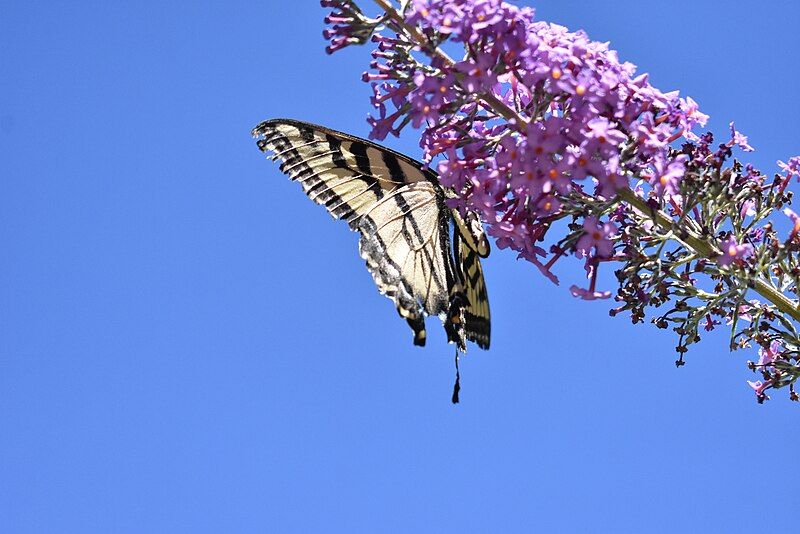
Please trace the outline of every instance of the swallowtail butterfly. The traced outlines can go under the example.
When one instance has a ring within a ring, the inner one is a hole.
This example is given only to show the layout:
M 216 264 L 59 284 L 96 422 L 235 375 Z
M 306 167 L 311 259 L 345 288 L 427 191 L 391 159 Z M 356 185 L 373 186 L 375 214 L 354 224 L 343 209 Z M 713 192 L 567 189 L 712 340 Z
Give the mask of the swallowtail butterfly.
M 414 333 L 414 344 L 421 346 L 426 342 L 425 317 L 433 314 L 442 320 L 448 339 L 464 352 L 467 339 L 488 350 L 490 342 L 490 310 L 480 259 L 488 256 L 490 248 L 479 217 L 473 213 L 462 214 L 446 205 L 445 200 L 454 194 L 441 186 L 435 172 L 409 157 L 366 140 L 310 123 L 285 119 L 273 119 L 261 123 L 252 130 L 259 149 L 280 162 L 281 171 L 300 184 L 308 197 L 325 208 L 334 218 L 346 221 L 351 229 L 360 233 L 359 251 L 380 292 L 391 299 Z

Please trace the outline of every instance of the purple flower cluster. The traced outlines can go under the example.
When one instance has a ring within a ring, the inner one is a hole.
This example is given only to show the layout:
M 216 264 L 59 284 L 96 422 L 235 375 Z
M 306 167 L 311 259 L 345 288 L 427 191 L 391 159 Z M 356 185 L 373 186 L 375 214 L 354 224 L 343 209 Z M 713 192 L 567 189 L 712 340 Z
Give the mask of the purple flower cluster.
M 372 70 L 363 77 L 372 83 L 375 94 L 372 100 L 379 113 L 370 119 L 372 138 L 382 139 L 390 133 L 396 135 L 407 123 L 424 128 L 421 142 L 427 162 L 440 155 L 446 158 L 438 164 L 441 182 L 459 193 L 453 205 L 479 212 L 499 247 L 512 249 L 541 268 L 547 263 L 547 252 L 535 243 L 542 241 L 553 220 L 563 216 L 565 198 L 587 195 L 610 199 L 635 176 L 646 177 L 654 194 L 664 198 L 677 193 L 684 171 L 684 160 L 670 155 L 670 144 L 682 136 L 693 140 L 692 127 L 705 124 L 707 118 L 692 99 L 680 99 L 676 93 L 663 93 L 649 83 L 647 75 L 636 76 L 633 64 L 621 62 L 608 44 L 592 41 L 582 32 L 569 32 L 563 27 L 534 20 L 534 11 L 495 0 L 413 0 L 405 14 L 405 22 L 437 43 L 447 39 L 464 44 L 468 55 L 457 63 L 435 54 L 427 64 L 416 60 L 402 36 L 372 36 L 378 44 Z M 572 250 L 589 261 L 612 253 L 613 236 L 604 234 L 591 253 L 579 247 Z M 510 118 L 485 105 L 487 98 L 501 101 L 516 114 Z
M 747 381 L 748 385 L 753 389 L 759 402 L 770 399 L 764 391 L 774 386 L 773 378 L 775 371 L 773 364 L 776 360 L 780 358 L 786 348 L 778 341 L 772 341 L 768 346 L 759 348 L 759 358 L 758 362 L 754 364 L 750 362 L 752 368 L 760 370 L 765 380 Z
M 730 236 L 720 244 L 722 255 L 717 259 L 717 263 L 724 266 L 727 266 L 737 261 L 746 259 L 752 255 L 754 251 L 753 246 L 747 243 L 741 244 L 737 242 L 734 236 Z
M 370 138 L 381 140 L 409 125 L 422 130 L 420 142 L 426 163 L 438 170 L 442 185 L 456 193 L 448 202 L 453 208 L 478 212 L 500 248 L 514 250 L 554 283 L 559 283 L 552 270 L 558 260 L 573 255 L 583 261 L 589 287 L 570 286 L 571 295 L 586 300 L 610 298 L 611 292 L 597 289 L 599 267 L 613 261 L 619 286 L 612 315 L 628 310 L 634 323 L 643 321 L 646 307 L 674 306 L 652 321 L 661 328 L 671 327 L 680 336 L 677 365 L 683 365 L 683 354 L 700 339 L 699 330 L 709 331 L 726 322 L 733 329 L 732 348 L 761 345 L 759 364 L 764 381 L 750 382 L 760 402 L 767 398 L 764 390 L 789 386 L 793 400 L 800 400 L 793 388 L 800 375 L 800 336 L 779 312 L 799 322 L 797 281 L 800 277 L 800 216 L 786 206 L 793 196 L 784 190 L 793 178 L 800 180 L 800 156 L 778 163 L 783 173 L 772 180 L 751 166 L 731 161 L 733 149 L 753 151 L 748 139 L 730 123 L 730 139 L 715 146 L 712 133 L 695 133 L 708 119 L 693 99 L 657 89 L 630 63 L 622 62 L 608 44 L 589 40 L 586 33 L 535 20 L 533 8 L 520 8 L 498 0 L 408 0 L 399 13 L 388 0 L 372 0 L 386 12 L 376 19 L 365 18 L 353 0 L 322 0 L 322 6 L 332 8 L 325 34 L 329 52 L 370 39 L 376 44 L 370 70 L 361 77 L 373 87 Z M 781 209 L 793 225 L 785 240 L 765 218 Z M 446 42 L 460 44 L 465 52 L 455 61 L 444 52 Z M 766 302 L 747 300 L 750 291 L 757 292 Z M 567 233 L 553 240 L 549 230 Z
M 778 165 L 786 174 L 787 179 L 796 178 L 800 181 L 800 156 L 797 156 L 790 158 L 788 162 L 779 161 Z

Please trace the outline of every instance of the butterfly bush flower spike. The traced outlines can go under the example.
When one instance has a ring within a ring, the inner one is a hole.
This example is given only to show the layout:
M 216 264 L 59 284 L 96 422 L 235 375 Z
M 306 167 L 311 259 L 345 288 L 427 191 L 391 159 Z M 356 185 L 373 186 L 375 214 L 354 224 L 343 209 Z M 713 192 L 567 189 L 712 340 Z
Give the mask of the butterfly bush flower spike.
M 423 157 L 439 174 L 441 183 L 452 190 L 451 206 L 479 214 L 500 249 L 510 249 L 554 282 L 560 263 L 576 256 L 584 262 L 590 280 L 588 290 L 570 285 L 571 294 L 590 301 L 612 296 L 611 288 L 595 287 L 616 282 L 612 315 L 628 314 L 634 324 L 650 319 L 657 327 L 673 330 L 678 338 L 679 366 L 690 346 L 715 325 L 731 323 L 731 349 L 769 346 L 777 339 L 783 348 L 770 363 L 770 376 L 754 387 L 758 400 L 765 400 L 764 390 L 787 387 L 794 400 L 794 383 L 800 376 L 797 289 L 800 278 L 800 227 L 787 186 L 793 178 L 800 179 L 800 156 L 777 163 L 780 173 L 772 177 L 734 158 L 754 151 L 748 138 L 731 124 L 723 143 L 715 143 L 713 132 L 702 131 L 709 119 L 693 98 L 657 88 L 636 66 L 621 59 L 608 43 L 592 41 L 586 33 L 536 19 L 534 10 L 498 0 L 411 0 L 399 4 L 384 0 L 362 0 L 383 10 L 374 20 L 364 16 L 355 1 L 323 0 L 322 5 L 332 9 L 327 34 L 331 51 L 370 39 L 375 46 L 372 64 L 363 79 L 372 85 L 374 111 L 368 120 L 375 140 L 399 134 L 408 126 L 418 128 Z M 739 320 L 738 307 L 756 296 L 762 304 L 749 311 L 750 321 Z M 789 217 L 792 231 L 781 232 Z M 460 48 L 453 58 L 447 52 Z

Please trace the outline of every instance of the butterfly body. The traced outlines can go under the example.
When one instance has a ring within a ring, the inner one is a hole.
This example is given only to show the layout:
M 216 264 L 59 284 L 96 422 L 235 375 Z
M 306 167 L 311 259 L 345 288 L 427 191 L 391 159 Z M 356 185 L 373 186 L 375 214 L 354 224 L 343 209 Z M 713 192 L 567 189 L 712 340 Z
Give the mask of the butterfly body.
M 328 210 L 332 217 L 346 221 L 351 229 L 360 233 L 359 251 L 380 292 L 391 299 L 414 333 L 414 344 L 422 346 L 426 342 L 425 315 L 437 315 L 442 321 L 449 340 L 464 352 L 468 339 L 487 349 L 490 342 L 490 314 L 480 258 L 488 256 L 489 246 L 477 214 L 468 213 L 464 216 L 446 205 L 447 192 L 439 183 L 436 173 L 409 157 L 366 140 L 310 123 L 287 119 L 273 119 L 261 123 L 252 131 L 259 148 L 273 159 L 281 161 L 280 170 L 299 183 L 308 197 Z

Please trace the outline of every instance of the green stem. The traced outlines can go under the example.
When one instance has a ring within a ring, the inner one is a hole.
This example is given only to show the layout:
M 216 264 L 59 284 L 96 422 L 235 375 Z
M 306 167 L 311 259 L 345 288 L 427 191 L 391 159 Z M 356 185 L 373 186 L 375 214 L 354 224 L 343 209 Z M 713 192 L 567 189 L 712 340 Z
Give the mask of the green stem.
M 791 317 L 796 321 L 800 321 L 800 311 L 798 305 L 763 279 L 757 277 L 753 282 L 753 289 L 762 296 L 771 302 L 781 311 Z M 618 191 L 619 198 L 626 202 L 644 215 L 648 217 L 664 231 L 670 231 L 673 227 L 673 220 L 667 214 L 660 210 L 652 210 L 650 206 L 630 189 L 626 188 Z M 673 238 L 702 257 L 712 259 L 719 255 L 714 246 L 700 236 L 684 227 Z

